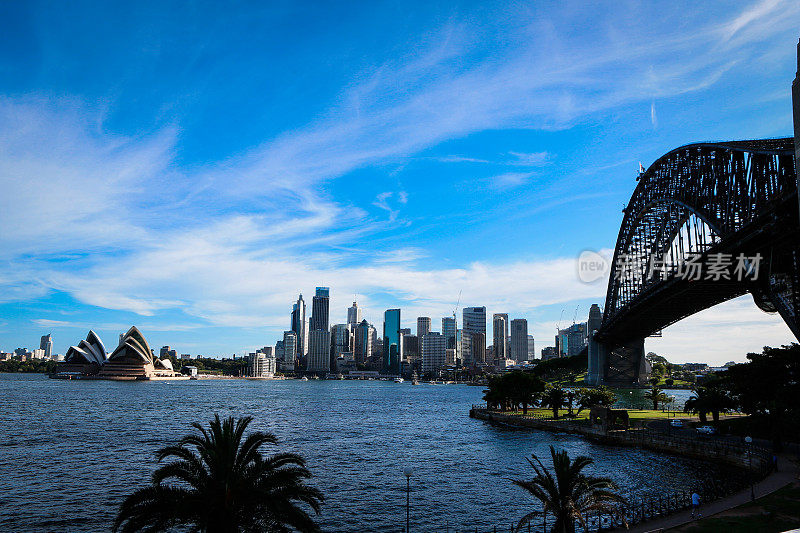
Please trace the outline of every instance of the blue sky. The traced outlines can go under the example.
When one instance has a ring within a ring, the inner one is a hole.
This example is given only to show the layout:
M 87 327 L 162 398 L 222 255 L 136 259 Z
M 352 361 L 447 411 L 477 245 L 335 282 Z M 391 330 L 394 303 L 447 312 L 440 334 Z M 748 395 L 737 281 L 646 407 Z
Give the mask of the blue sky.
M 52 331 L 56 350 L 62 353 L 93 327 L 109 345 L 129 325 L 138 324 L 154 347 L 169 343 L 181 352 L 220 355 L 273 343 L 288 326 L 291 304 L 300 291 L 309 299 L 316 285 L 331 286 L 333 322 L 343 321 L 354 296 L 377 325 L 385 308 L 400 307 L 409 328 L 419 314 L 438 318 L 452 313 L 460 291 L 462 304 L 528 318 L 539 348 L 551 343 L 556 324 L 584 318 L 591 302 L 603 303 L 605 281 L 585 285 L 576 278 L 575 260 L 580 251 L 613 249 L 623 208 L 633 190 L 639 160 L 646 166 L 669 149 L 694 141 L 785 136 L 792 132 L 790 86 L 795 74 L 800 3 L 770 0 L 751 2 L 675 2 L 385 3 L 245 3 L 2 3 L 0 9 L 4 37 L 0 47 L 0 351 L 37 344 L 39 335 Z M 792 340 L 779 318 L 759 312 L 747 296 L 673 326 L 646 346 L 674 360 L 741 361 L 747 351 Z

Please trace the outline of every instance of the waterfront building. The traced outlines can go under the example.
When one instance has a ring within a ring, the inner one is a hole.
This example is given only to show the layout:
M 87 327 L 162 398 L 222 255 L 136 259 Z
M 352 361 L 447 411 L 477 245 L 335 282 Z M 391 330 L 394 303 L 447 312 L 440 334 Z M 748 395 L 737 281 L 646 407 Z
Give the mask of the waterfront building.
M 480 362 L 483 363 L 485 359 L 486 319 L 486 307 L 465 307 L 462 311 L 462 339 L 466 339 L 462 344 L 462 357 L 466 364 L 473 365 L 478 364 L 480 354 Z M 481 334 L 481 337 L 476 337 L 475 334 Z M 483 342 L 482 346 L 479 342 Z
M 143 379 L 159 379 L 178 378 L 183 376 L 173 370 L 172 362 L 169 358 L 157 359 L 142 333 L 133 325 L 122 337 L 118 346 L 108 357 L 101 366 L 97 376 L 102 378 L 122 380 Z
M 276 361 L 283 361 L 285 357 L 285 347 L 284 343 L 282 339 L 276 341 L 274 354 L 275 354 Z
M 90 330 L 85 340 L 83 340 L 76 346 L 70 346 L 65 355 L 64 364 L 60 366 L 59 372 L 75 372 L 85 374 L 93 374 L 98 372 L 107 359 L 108 355 L 102 342 L 95 332 Z
M 496 361 L 508 358 L 507 342 L 508 334 L 508 315 L 505 313 L 495 313 L 493 316 L 493 360 Z
M 316 329 L 309 332 L 309 351 L 307 355 L 306 370 L 310 372 L 328 372 L 330 369 L 330 332 L 327 330 L 320 330 Z
M 529 353 L 528 338 L 528 325 L 526 319 L 513 319 L 510 324 L 511 335 L 510 346 L 510 358 L 518 362 L 529 360 L 528 353 Z
M 320 330 L 328 331 L 329 327 L 329 287 L 316 287 L 316 293 L 312 300 L 312 310 L 311 319 L 309 325 L 309 331 Z
M 362 312 L 355 300 L 352 305 L 348 310 L 347 315 L 347 323 L 351 325 L 351 331 L 355 331 L 355 329 L 360 323 L 362 319 Z
M 528 335 L 527 338 L 528 339 L 527 346 L 528 355 L 527 360 L 529 361 L 533 361 L 536 359 L 535 342 L 533 335 Z
M 259 350 L 259 351 L 250 354 L 250 365 L 251 377 L 260 378 L 273 378 L 276 371 L 276 356 L 272 353 L 265 353 Z
M 437 332 L 430 332 L 423 336 L 422 347 L 422 369 L 424 373 L 435 372 L 441 369 L 446 363 L 446 340 L 444 336 Z
M 352 351 L 351 329 L 349 324 L 334 324 L 331 328 L 331 349 L 332 357 L 337 358 L 343 353 Z
M 442 320 L 442 334 L 446 340 L 448 349 L 455 349 L 456 333 L 456 321 L 455 317 L 443 317 Z
M 385 373 L 392 375 L 399 375 L 400 371 L 400 364 L 403 359 L 403 352 L 401 328 L 401 314 L 400 309 L 390 309 L 385 311 L 384 316 L 383 343 L 383 369 Z
M 296 333 L 297 338 L 296 347 L 298 356 L 303 356 L 307 353 L 308 345 L 308 335 L 306 311 L 306 305 L 301 294 L 300 293 L 298 300 L 293 306 L 291 317 L 291 323 L 290 330 Z
M 484 333 L 477 332 L 472 334 L 470 343 L 472 360 L 472 365 L 485 365 L 487 360 L 486 353 L 486 342 Z
M 53 343 L 51 333 L 41 337 L 40 342 L 40 349 L 43 350 L 45 360 L 46 359 L 50 359 L 52 354 L 52 349 Z
M 297 341 L 298 339 L 296 331 L 284 331 L 283 335 L 284 355 L 283 359 L 284 363 L 290 363 L 294 365 L 297 352 Z
M 373 335 L 374 329 L 365 319 L 360 322 L 355 331 L 354 352 L 354 358 L 357 365 L 365 365 L 372 355 L 373 349 Z
M 431 331 L 431 317 L 417 317 L 417 335 L 418 339 L 422 339 L 425 335 Z

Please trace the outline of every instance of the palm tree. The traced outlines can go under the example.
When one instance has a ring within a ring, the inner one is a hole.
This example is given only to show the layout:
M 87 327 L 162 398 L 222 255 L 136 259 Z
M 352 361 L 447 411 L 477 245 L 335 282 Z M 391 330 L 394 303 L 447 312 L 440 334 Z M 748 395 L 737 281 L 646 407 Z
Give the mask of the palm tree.
M 720 413 L 730 410 L 734 404 L 733 400 L 723 388 L 718 384 L 714 383 L 696 388 L 693 395 L 684 403 L 684 411 L 688 413 L 697 413 L 702 423 L 707 422 L 707 413 L 711 413 L 715 426 L 719 421 Z
M 645 398 L 653 402 L 653 410 L 657 410 L 659 403 L 668 401 L 668 396 L 664 393 L 662 389 L 656 385 L 653 385 L 649 391 L 644 394 L 644 398 Z
M 316 532 L 321 531 L 301 502 L 318 514 L 323 497 L 320 491 L 306 484 L 304 480 L 312 477 L 301 456 L 290 453 L 280 453 L 267 457 L 260 452 L 263 446 L 277 444 L 277 439 L 270 433 L 252 432 L 244 439 L 244 433 L 253 418 L 246 417 L 235 420 L 232 416 L 222 421 L 216 414 L 208 429 L 196 422 L 191 425 L 199 432 L 183 437 L 179 444 L 163 448 L 157 452 L 159 462 L 169 458 L 174 460 L 160 466 L 153 474 L 151 485 L 129 495 L 122 504 L 114 524 L 114 531 L 126 533 L 163 531 L 176 526 L 189 526 L 191 531 L 211 533 L 227 533 L 265 531 L 274 532 Z
M 558 419 L 558 412 L 560 408 L 564 406 L 566 398 L 566 392 L 560 386 L 549 386 L 546 390 L 541 400 L 542 405 L 552 409 L 554 419 Z
M 548 470 L 535 453 L 528 461 L 536 474 L 532 480 L 510 480 L 515 484 L 528 492 L 541 502 L 543 507 L 542 511 L 534 511 L 524 516 L 516 526 L 516 531 L 521 531 L 522 527 L 538 516 L 549 513 L 556 518 L 550 533 L 574 533 L 576 520 L 585 528 L 587 515 L 595 511 L 612 513 L 625 501 L 617 492 L 617 485 L 608 478 L 590 476 L 583 474 L 582 470 L 594 462 L 590 457 L 580 456 L 571 461 L 566 450 L 556 452 L 554 447 L 550 446 L 553 467 L 552 471 Z

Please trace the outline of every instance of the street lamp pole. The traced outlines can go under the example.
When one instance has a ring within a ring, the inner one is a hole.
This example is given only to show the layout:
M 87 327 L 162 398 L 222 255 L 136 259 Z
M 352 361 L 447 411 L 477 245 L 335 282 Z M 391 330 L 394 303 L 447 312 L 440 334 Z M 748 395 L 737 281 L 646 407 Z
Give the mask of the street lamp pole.
M 748 453 L 749 471 L 751 494 L 751 501 L 755 501 L 754 486 L 754 482 L 752 468 L 752 437 L 748 436 L 744 439 L 748 446 Z
M 406 509 L 407 513 L 406 514 L 406 533 L 410 533 L 410 478 L 412 474 L 412 470 L 410 467 L 406 467 L 403 472 L 407 479 L 407 504 Z

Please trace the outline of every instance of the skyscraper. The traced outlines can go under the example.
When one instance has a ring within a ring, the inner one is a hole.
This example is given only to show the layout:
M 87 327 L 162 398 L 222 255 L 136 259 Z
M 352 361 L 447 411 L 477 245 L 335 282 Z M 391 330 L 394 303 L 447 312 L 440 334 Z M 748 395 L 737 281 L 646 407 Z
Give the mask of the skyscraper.
M 431 317 L 417 317 L 417 337 L 421 340 L 425 335 L 431 331 Z
M 311 330 L 309 334 L 309 350 L 307 360 L 306 370 L 310 372 L 328 372 L 330 369 L 330 332 L 326 330 Z
M 285 331 L 283 335 L 284 351 L 284 356 L 283 361 L 288 364 L 294 364 L 297 353 L 297 339 L 298 341 L 297 333 L 293 331 Z
M 392 375 L 400 373 L 400 363 L 402 359 L 402 337 L 400 324 L 401 320 L 400 309 L 388 309 L 384 314 L 383 347 L 383 366 L 386 373 Z
M 528 356 L 527 360 L 529 361 L 533 361 L 536 357 L 535 345 L 535 341 L 533 335 L 528 335 Z
M 361 322 L 362 318 L 361 308 L 359 308 L 357 303 L 355 300 L 352 305 L 348 310 L 347 317 L 347 323 L 351 325 L 351 331 L 355 331 L 356 326 Z
M 454 317 L 443 317 L 442 320 L 442 334 L 445 338 L 447 345 L 448 349 L 455 349 L 456 331 L 456 321 Z
M 510 329 L 511 331 L 511 340 L 510 353 L 511 359 L 519 362 L 528 360 L 528 334 L 527 319 L 515 319 L 511 321 Z
M 300 293 L 298 300 L 293 306 L 291 317 L 291 331 L 294 331 L 296 335 L 296 353 L 300 356 L 304 356 L 307 352 L 308 347 L 307 345 L 308 335 L 307 330 L 306 305 L 301 294 Z
M 427 333 L 423 338 L 422 343 L 422 369 L 424 373 L 435 372 L 441 369 L 446 363 L 446 357 L 447 351 L 446 344 L 446 340 L 444 336 L 437 332 Z
M 331 328 L 331 345 L 332 357 L 339 357 L 342 353 L 351 351 L 351 330 L 349 324 L 334 324 Z
M 477 354 L 485 357 L 486 316 L 486 307 L 465 307 L 462 312 L 462 356 L 465 365 L 472 365 L 478 363 Z M 479 338 L 475 337 L 476 332 L 483 335 Z M 475 342 L 483 342 L 483 346 L 478 346 Z
M 328 331 L 329 327 L 329 287 L 316 287 L 316 293 L 312 300 L 312 312 L 309 331 L 320 330 Z
M 485 334 L 480 332 L 471 334 L 471 348 L 472 364 L 477 365 L 481 365 L 486 363 L 486 347 Z
M 354 357 L 357 365 L 364 365 L 372 355 L 373 332 L 374 330 L 367 321 L 366 318 L 360 322 L 356 328 L 354 348 Z
M 52 348 L 53 344 L 51 334 L 46 335 L 41 337 L 40 342 L 40 349 L 44 351 L 44 356 L 46 359 L 50 359 L 52 352 Z
M 312 315 L 309 324 L 309 345 L 306 369 L 313 372 L 326 372 L 330 370 L 331 341 L 330 338 L 331 334 L 329 330 L 329 287 L 317 287 L 315 295 L 312 300 Z
M 508 358 L 507 342 L 509 325 L 508 322 L 508 315 L 505 313 L 495 313 L 493 316 L 493 340 L 494 358 L 496 362 Z

